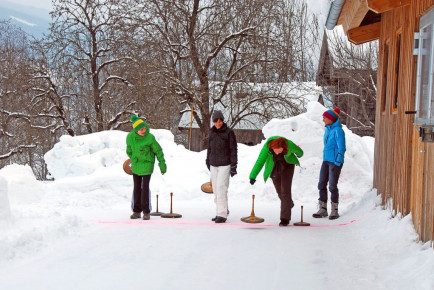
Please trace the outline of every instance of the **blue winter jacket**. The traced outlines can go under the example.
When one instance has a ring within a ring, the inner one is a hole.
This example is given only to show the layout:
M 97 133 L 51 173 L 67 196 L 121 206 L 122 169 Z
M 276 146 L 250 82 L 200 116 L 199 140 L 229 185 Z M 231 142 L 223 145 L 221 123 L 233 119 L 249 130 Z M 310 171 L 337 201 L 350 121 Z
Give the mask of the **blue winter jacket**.
M 340 167 L 344 162 L 344 156 L 346 149 L 345 138 L 345 134 L 343 130 L 339 119 L 330 125 L 327 125 L 325 130 L 324 137 L 324 142 L 323 161 L 331 162 Z

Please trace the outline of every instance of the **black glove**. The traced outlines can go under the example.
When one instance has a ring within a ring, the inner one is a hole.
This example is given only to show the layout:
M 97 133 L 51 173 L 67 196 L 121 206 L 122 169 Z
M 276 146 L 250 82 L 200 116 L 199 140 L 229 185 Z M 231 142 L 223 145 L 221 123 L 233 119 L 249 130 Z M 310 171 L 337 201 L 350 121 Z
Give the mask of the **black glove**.
M 253 184 L 257 181 L 254 179 L 250 179 L 250 184 L 253 185 L 255 185 Z
M 236 166 L 232 166 L 230 172 L 231 177 L 235 176 L 237 173 Z

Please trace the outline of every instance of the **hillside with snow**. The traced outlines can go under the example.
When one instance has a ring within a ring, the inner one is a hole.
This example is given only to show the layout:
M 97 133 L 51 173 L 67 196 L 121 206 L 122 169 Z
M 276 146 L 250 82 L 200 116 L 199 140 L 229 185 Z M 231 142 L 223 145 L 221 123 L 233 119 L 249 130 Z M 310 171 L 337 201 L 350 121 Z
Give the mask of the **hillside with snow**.
M 0 0 L 0 20 L 8 21 L 15 25 L 19 27 L 29 35 L 37 38 L 41 38 L 44 33 L 48 33 L 48 30 L 51 19 L 49 13 L 49 5 L 43 6 L 45 5 L 40 6 L 30 3 L 16 3 L 4 0 Z

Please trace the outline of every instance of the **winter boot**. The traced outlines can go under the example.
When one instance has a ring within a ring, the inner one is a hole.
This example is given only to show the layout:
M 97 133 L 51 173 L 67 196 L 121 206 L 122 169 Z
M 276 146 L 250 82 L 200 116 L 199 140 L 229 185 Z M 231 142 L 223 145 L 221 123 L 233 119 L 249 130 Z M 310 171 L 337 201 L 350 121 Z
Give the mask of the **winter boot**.
M 150 220 L 150 213 L 144 213 L 143 216 L 143 220 Z
M 330 220 L 333 220 L 339 218 L 338 209 L 338 203 L 335 203 L 331 202 L 331 213 L 329 217 Z
M 140 212 L 136 213 L 138 212 L 133 212 L 133 213 L 130 217 L 130 219 L 139 219 L 141 216 Z
M 285 227 L 289 225 L 290 220 L 288 219 L 281 219 L 281 222 L 279 224 L 280 227 Z
M 215 220 L 215 223 L 225 223 L 227 219 L 223 217 L 219 216 L 217 216 Z
M 327 207 L 327 203 L 323 201 L 320 200 L 319 203 L 319 208 L 318 212 L 314 213 L 312 216 L 315 218 L 319 218 L 326 217 L 328 216 Z

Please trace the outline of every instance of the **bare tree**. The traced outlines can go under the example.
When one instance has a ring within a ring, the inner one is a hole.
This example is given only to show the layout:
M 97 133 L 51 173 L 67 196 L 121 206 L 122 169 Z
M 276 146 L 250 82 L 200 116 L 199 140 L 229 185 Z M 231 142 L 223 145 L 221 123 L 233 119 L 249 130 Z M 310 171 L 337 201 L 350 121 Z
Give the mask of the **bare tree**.
M 116 128 L 119 124 L 119 117 L 127 113 L 130 104 L 117 104 L 116 111 L 104 110 L 113 104 L 107 100 L 109 93 L 109 85 L 114 83 L 128 85 L 128 81 L 124 76 L 111 73 L 113 65 L 130 60 L 129 55 L 114 55 L 113 50 L 118 44 L 116 37 L 116 30 L 119 19 L 123 17 L 119 10 L 114 11 L 117 2 L 109 0 L 58 0 L 53 2 L 53 9 L 51 13 L 53 20 L 49 36 L 45 41 L 47 48 L 53 51 L 54 62 L 60 65 L 69 67 L 74 70 L 74 84 L 76 88 L 74 93 L 77 106 L 81 101 L 81 113 L 84 114 L 83 119 L 88 132 L 101 131 L 105 129 Z
M 258 41 L 265 61 L 258 64 L 256 70 L 259 72 L 256 77 L 256 81 L 263 82 L 277 82 L 282 83 L 287 82 L 298 81 L 303 82 L 315 80 L 316 64 L 318 60 L 318 55 L 320 43 L 319 24 L 317 16 L 309 11 L 306 1 L 300 0 L 282 0 L 275 3 L 276 7 L 272 12 L 274 16 L 265 19 L 261 32 L 257 35 L 264 40 Z
M 33 58 L 29 41 L 26 35 L 23 31 L 7 22 L 2 22 L 0 25 L 0 117 L 1 121 L 0 134 L 0 143 L 1 147 L 0 156 L 0 165 L 3 166 L 9 163 L 29 164 L 38 178 L 42 179 L 46 179 L 46 167 L 43 158 L 44 153 L 56 142 L 49 130 L 56 126 L 50 123 L 50 117 L 43 112 L 47 110 L 42 102 L 35 103 L 32 88 L 35 83 L 32 72 L 33 64 Z
M 233 0 L 150 0 L 146 1 L 132 0 L 121 1 L 103 0 L 54 0 L 50 33 L 41 40 L 30 43 L 22 32 L 8 27 L 0 29 L 0 116 L 1 120 L 0 161 L 2 166 L 8 162 L 29 163 L 40 178 L 45 178 L 47 174 L 43 156 L 64 133 L 73 136 L 109 129 L 130 129 L 129 118 L 133 112 L 142 116 L 154 127 L 176 130 L 183 108 L 194 108 L 194 118 L 200 127 L 203 144 L 207 140 L 211 113 L 218 107 L 229 113 L 228 123 L 232 128 L 243 123 L 254 123 L 259 119 L 266 120 L 298 114 L 303 106 L 304 99 L 295 97 L 298 84 L 287 82 L 311 80 L 311 54 L 308 48 L 315 42 L 316 18 L 308 14 L 303 0 Z M 313 35 L 300 40 L 300 36 L 309 33 Z
M 330 56 L 330 65 L 332 69 L 326 78 L 329 82 L 323 84 L 325 93 L 332 105 L 340 107 L 343 114 L 342 119 L 343 123 L 350 129 L 360 135 L 364 135 L 373 136 L 375 129 L 375 110 L 377 90 L 376 83 L 377 68 L 378 42 L 371 42 L 357 46 L 349 43 L 344 35 L 339 29 L 323 34 L 327 43 Z
M 0 118 L 1 122 L 0 133 L 0 145 L 1 145 L 0 158 L 2 167 L 13 155 L 17 161 L 20 157 L 16 155 L 27 148 L 34 148 L 38 144 L 33 140 L 29 140 L 25 138 L 25 133 L 30 127 L 30 121 L 31 117 L 26 111 L 28 104 L 28 91 L 29 87 L 27 82 L 28 76 L 27 69 L 30 62 L 28 39 L 23 31 L 8 22 L 0 22 Z
M 180 103 L 194 108 L 194 119 L 200 127 L 203 143 L 207 140 L 211 115 L 215 106 L 219 104 L 228 107 L 236 101 L 227 98 L 231 85 L 237 83 L 248 83 L 259 79 L 266 82 L 275 81 L 275 77 L 268 79 L 266 75 L 275 75 L 277 64 L 281 62 L 272 49 L 277 41 L 282 41 L 285 37 L 277 34 L 278 20 L 282 15 L 282 7 L 288 7 L 289 2 L 277 0 L 234 1 L 224 0 L 203 1 L 197 0 L 186 1 L 166 0 L 141 1 L 132 0 L 124 2 L 124 10 L 131 9 L 125 27 L 132 26 L 135 32 L 136 37 L 153 48 L 154 53 L 146 74 L 157 75 L 161 78 L 160 88 L 166 91 L 168 95 L 176 96 Z M 266 98 L 258 98 L 258 94 L 249 94 L 242 102 L 246 107 L 241 110 L 248 115 L 254 113 L 258 103 L 277 102 L 283 107 L 288 104 L 292 107 L 291 99 L 278 94 L 267 94 Z M 230 125 L 235 126 L 244 115 L 240 113 Z M 214 81 L 219 81 L 218 92 L 209 85 Z M 273 66 L 269 73 L 263 73 L 270 62 Z M 306 66 L 299 62 L 297 72 L 302 71 Z M 280 26 L 279 33 L 285 31 L 286 26 Z M 270 116 L 272 112 L 265 112 L 263 116 Z M 299 38 L 300 34 L 294 34 L 293 38 Z M 301 47 L 297 47 L 296 53 L 300 53 Z M 282 79 L 289 78 L 286 70 L 285 75 Z M 280 48 L 285 45 L 280 42 Z M 271 108 L 271 105 L 262 107 Z

